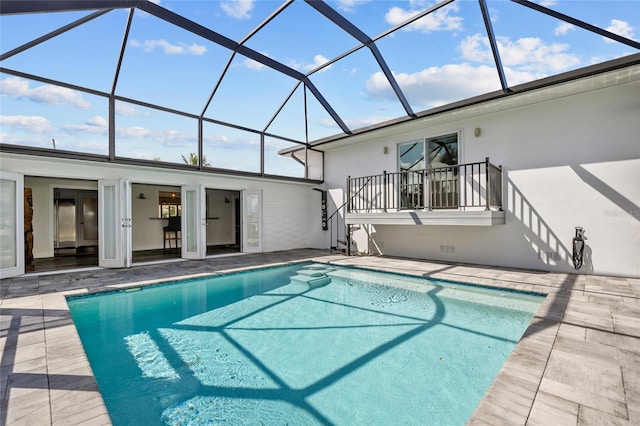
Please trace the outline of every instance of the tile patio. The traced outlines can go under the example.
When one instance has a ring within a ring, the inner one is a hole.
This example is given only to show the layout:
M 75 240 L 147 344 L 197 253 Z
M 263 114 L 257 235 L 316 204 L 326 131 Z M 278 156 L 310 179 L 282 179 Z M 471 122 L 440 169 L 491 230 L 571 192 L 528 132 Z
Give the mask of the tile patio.
M 531 271 L 386 257 L 349 257 L 311 249 L 212 258 L 202 261 L 184 261 L 138 266 L 125 270 L 107 270 L 97 269 L 48 275 L 34 275 L 0 280 L 0 425 L 52 425 L 65 424 L 107 425 L 111 423 L 66 304 L 65 295 L 97 292 L 173 279 L 218 273 L 247 268 L 309 260 L 365 267 L 374 269 L 547 294 L 546 298 L 535 317 L 468 422 L 474 425 L 640 425 L 640 279 Z

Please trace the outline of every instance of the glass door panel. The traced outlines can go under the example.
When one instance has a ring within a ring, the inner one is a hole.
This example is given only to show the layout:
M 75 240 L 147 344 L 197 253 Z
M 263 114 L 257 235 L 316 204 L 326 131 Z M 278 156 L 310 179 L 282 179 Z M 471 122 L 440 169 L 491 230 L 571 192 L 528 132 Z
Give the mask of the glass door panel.
M 410 209 L 423 208 L 423 177 L 424 175 L 422 171 L 425 169 L 424 139 L 418 139 L 413 141 L 402 143 L 398 145 L 398 158 L 400 175 L 398 180 L 399 206 L 400 209 Z
M 429 172 L 430 188 L 430 204 L 431 208 L 440 209 L 457 208 L 459 204 L 459 181 L 457 163 L 458 165 L 458 134 L 454 133 L 446 135 L 430 138 L 426 140 L 430 173 Z
M 243 231 L 243 252 L 262 252 L 262 191 L 244 191 L 244 198 L 243 221 L 244 226 Z
M 23 203 L 24 192 L 23 175 L 6 172 L 0 172 L 0 278 L 5 278 L 24 274 L 25 270 L 24 263 L 24 201 Z
M 113 180 L 100 180 L 98 187 L 98 201 L 101 212 L 98 216 L 99 233 L 99 267 L 118 268 L 131 266 L 131 198 L 130 181 L 121 179 Z
M 182 186 L 182 222 L 181 226 L 182 250 L 182 258 L 201 259 L 206 258 L 206 236 L 205 191 L 203 185 L 195 185 L 191 186 Z

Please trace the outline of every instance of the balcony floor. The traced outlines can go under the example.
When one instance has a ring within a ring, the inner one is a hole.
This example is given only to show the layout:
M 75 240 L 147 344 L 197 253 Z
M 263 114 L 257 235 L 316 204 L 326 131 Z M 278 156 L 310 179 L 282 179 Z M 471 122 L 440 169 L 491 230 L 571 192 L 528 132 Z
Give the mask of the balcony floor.
M 483 210 L 448 210 L 413 210 L 386 212 L 358 213 L 346 213 L 345 223 L 353 225 L 362 224 L 385 225 L 424 225 L 457 226 L 492 226 L 505 224 L 505 211 Z

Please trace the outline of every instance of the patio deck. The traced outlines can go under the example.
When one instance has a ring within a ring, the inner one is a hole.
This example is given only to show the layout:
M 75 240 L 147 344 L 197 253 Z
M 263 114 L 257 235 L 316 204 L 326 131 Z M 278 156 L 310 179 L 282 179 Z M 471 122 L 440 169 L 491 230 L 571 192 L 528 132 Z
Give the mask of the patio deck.
M 124 270 L 108 270 L 98 269 L 61 274 L 17 277 L 0 281 L 0 345 L 2 352 L 0 367 L 0 425 L 39 425 L 72 424 L 106 425 L 111 423 L 66 304 L 64 295 L 106 291 L 129 286 L 139 286 L 163 280 L 218 273 L 240 269 L 308 260 L 365 267 L 374 269 L 548 294 L 533 321 L 503 367 L 469 421 L 470 425 L 640 425 L 640 279 L 541 272 L 386 257 L 348 257 L 310 249 L 214 258 L 203 261 L 186 261 L 139 266 Z

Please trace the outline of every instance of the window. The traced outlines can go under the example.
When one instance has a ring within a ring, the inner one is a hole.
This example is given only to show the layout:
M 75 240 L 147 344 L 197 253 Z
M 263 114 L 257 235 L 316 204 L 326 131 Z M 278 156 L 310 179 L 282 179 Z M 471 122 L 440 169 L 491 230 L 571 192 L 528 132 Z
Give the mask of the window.
M 398 167 L 400 174 L 398 181 L 400 198 L 400 209 L 435 208 L 456 208 L 458 204 L 458 170 L 456 166 L 458 162 L 458 132 L 439 136 L 405 142 L 398 145 Z M 429 183 L 429 201 L 425 200 L 425 183 Z M 424 169 L 429 169 L 428 173 L 424 173 Z
M 179 193 L 171 192 L 159 192 L 159 217 L 163 218 L 167 218 L 175 216 L 181 216 L 182 211 L 181 206 L 181 197 Z

